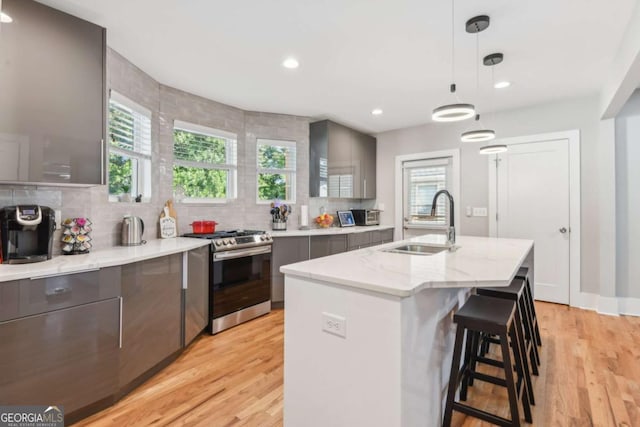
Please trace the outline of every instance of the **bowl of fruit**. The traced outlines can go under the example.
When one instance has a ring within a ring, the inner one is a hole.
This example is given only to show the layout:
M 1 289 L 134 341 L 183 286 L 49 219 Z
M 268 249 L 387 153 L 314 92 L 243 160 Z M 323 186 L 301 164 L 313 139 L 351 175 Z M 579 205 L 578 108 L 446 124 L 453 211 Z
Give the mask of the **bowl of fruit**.
M 315 221 L 318 226 L 322 228 L 326 228 L 330 227 L 333 223 L 334 219 L 332 215 L 325 213 L 323 213 L 315 218 Z

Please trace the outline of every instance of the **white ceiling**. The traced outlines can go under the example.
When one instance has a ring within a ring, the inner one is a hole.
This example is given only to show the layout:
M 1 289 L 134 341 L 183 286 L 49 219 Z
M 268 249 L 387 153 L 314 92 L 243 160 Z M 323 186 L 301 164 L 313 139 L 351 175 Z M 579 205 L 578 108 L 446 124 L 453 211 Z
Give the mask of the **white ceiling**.
M 452 100 L 447 91 L 450 80 L 450 2 L 443 0 L 103 0 L 40 0 L 46 4 L 104 26 L 108 29 L 108 44 L 161 83 L 244 109 L 333 119 L 368 132 L 378 132 L 429 122 L 432 108 Z M 601 89 L 636 0 L 456 0 L 456 47 L 458 92 L 461 101 L 476 103 L 479 111 L 500 110 L 589 94 Z M 492 21 L 490 29 L 480 34 L 480 56 L 500 50 L 505 54 L 505 62 L 495 68 L 496 78 L 513 81 L 512 87 L 498 91 L 492 89 L 490 71 L 481 66 L 481 92 L 478 98 L 475 89 L 475 37 L 464 32 L 464 21 L 478 14 L 488 14 Z M 289 71 L 280 65 L 289 54 L 299 59 L 301 68 Z M 375 106 L 384 109 L 384 115 L 375 117 L 369 113 Z

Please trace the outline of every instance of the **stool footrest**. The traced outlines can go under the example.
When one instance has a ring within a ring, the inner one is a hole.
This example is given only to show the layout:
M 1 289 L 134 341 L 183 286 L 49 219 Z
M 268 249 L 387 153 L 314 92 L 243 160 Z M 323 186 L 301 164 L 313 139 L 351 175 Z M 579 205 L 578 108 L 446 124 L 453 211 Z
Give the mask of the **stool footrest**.
M 509 427 L 514 425 L 513 421 L 509 420 L 479 409 L 457 402 L 453 403 L 453 409 L 457 411 L 474 417 L 500 426 Z
M 500 368 L 504 368 L 504 364 L 500 361 L 480 356 L 479 355 L 476 359 L 477 361 L 482 363 Z
M 507 383 L 505 379 L 497 377 L 478 372 L 469 371 L 467 374 L 468 375 L 474 379 L 480 380 L 486 382 L 487 382 L 504 387 L 507 387 Z

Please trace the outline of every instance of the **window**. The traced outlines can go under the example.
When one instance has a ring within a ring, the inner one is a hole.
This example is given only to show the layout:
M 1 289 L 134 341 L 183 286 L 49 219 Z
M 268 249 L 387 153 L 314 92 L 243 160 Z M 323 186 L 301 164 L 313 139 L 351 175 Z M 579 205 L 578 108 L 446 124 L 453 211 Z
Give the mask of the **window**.
M 279 140 L 257 139 L 257 186 L 258 202 L 263 202 L 278 199 L 289 202 L 295 202 L 296 162 L 296 142 Z
M 184 203 L 201 203 L 222 202 L 236 197 L 237 165 L 237 138 L 235 134 L 184 122 L 174 121 L 174 148 L 173 185 L 176 198 Z
M 109 200 L 114 201 L 130 201 L 132 197 L 142 195 L 142 200 L 148 201 L 151 196 L 151 111 L 139 105 L 114 91 L 110 91 L 109 105 Z
M 448 188 L 451 174 L 451 158 L 446 158 L 429 160 L 404 162 L 403 164 L 406 193 L 405 210 L 408 214 L 408 225 L 438 228 L 446 226 L 448 222 L 448 202 L 446 197 L 439 197 L 436 207 L 436 218 L 431 217 L 431 210 L 433 198 L 436 192 Z

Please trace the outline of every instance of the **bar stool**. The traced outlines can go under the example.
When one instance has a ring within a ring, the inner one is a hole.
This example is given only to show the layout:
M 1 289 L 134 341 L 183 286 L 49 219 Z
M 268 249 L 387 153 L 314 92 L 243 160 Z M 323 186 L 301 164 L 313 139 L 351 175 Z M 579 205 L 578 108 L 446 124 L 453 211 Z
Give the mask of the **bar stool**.
M 519 402 L 521 399 L 526 422 L 532 422 L 527 381 L 524 381 L 523 357 L 519 343 L 521 332 L 515 323 L 516 304 L 511 300 L 475 295 L 471 295 L 468 301 L 454 316 L 454 321 L 457 325 L 454 350 L 443 422 L 444 427 L 450 426 L 454 410 L 500 426 L 520 426 Z M 460 402 L 466 401 L 469 382 L 475 379 L 506 387 L 509 399 L 511 419 L 507 419 Z M 472 370 L 473 353 L 477 355 L 480 333 L 493 334 L 499 340 L 502 353 L 502 362 L 499 367 L 503 367 L 505 378 L 495 377 Z M 460 368 L 463 343 L 466 334 L 464 362 Z M 459 401 L 455 400 L 456 391 L 460 385 Z M 514 365 L 519 380 L 514 379 L 513 369 Z M 510 354 L 513 348 L 513 360 Z
M 532 372 L 535 376 L 539 375 L 538 367 L 540 364 L 540 359 L 536 343 L 532 317 L 526 299 L 526 280 L 521 278 L 516 277 L 508 287 L 481 288 L 477 288 L 477 294 L 492 297 L 513 300 L 516 304 L 516 314 L 518 321 L 520 331 L 524 330 L 524 354 L 529 357 Z M 485 355 L 488 350 L 488 344 L 497 342 L 489 337 L 484 337 L 481 354 Z
M 536 340 L 537 345 L 540 346 L 542 345 L 537 316 L 535 309 L 535 306 L 527 267 L 521 267 L 516 275 L 517 279 L 518 278 L 524 279 L 526 284 L 525 294 L 526 300 L 532 320 L 533 328 Z

